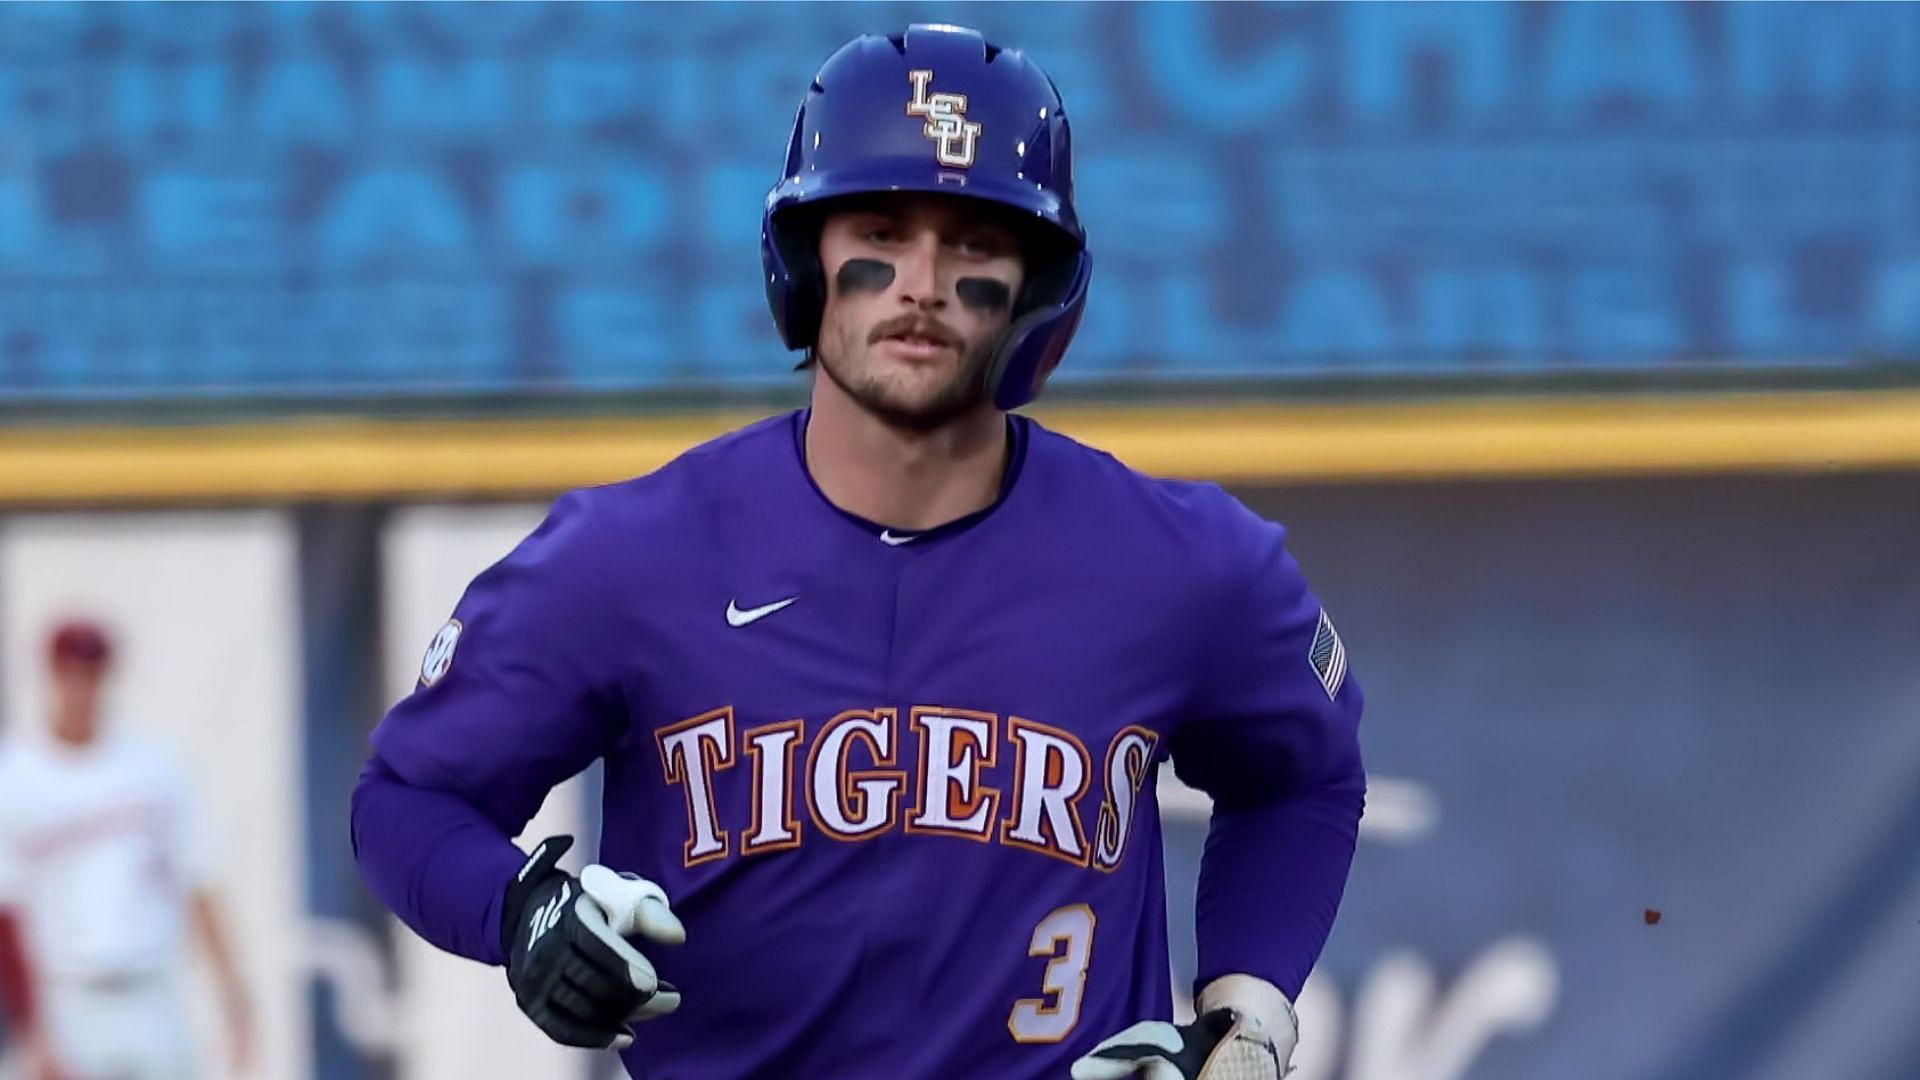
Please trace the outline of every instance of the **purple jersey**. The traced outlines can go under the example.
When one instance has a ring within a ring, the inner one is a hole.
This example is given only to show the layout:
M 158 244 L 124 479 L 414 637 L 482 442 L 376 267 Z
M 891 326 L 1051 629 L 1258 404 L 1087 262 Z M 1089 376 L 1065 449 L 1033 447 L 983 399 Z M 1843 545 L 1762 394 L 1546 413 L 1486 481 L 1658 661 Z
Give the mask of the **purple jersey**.
M 1283 546 L 1283 532 L 1213 485 L 1158 481 L 1020 417 L 1002 499 L 993 509 L 923 535 L 903 536 L 837 511 L 814 487 L 803 463 L 804 412 L 773 418 L 703 446 L 644 478 L 564 496 L 537 532 L 473 583 L 429 655 L 421 686 L 384 719 L 355 813 L 356 844 L 369 881 L 410 924 L 441 946 L 496 964 L 499 891 L 520 861 L 509 843 L 554 786 L 601 757 L 607 764 L 600 862 L 660 882 L 688 931 L 684 947 L 651 950 L 659 970 L 685 993 L 678 1013 L 641 1026 L 624 1060 L 634 1077 L 716 1078 L 816 1076 L 1056 1078 L 1097 1041 L 1139 1020 L 1172 1014 L 1155 767 L 1163 758 L 1217 801 L 1198 902 L 1201 980 L 1244 970 L 1296 995 L 1330 928 L 1352 853 L 1364 789 L 1356 732 L 1362 702 L 1341 642 Z

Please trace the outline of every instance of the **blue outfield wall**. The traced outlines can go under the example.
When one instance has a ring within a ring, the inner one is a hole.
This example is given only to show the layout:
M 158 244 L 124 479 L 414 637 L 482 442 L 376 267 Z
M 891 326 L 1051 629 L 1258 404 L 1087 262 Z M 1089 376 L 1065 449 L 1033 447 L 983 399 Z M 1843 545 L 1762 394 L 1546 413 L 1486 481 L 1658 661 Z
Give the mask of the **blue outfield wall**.
M 0 396 L 17 400 L 205 394 L 388 393 L 761 388 L 786 378 L 760 292 L 758 216 L 808 75 L 847 36 L 927 18 L 972 23 L 1036 56 L 1063 87 L 1078 134 L 1080 197 L 1099 261 L 1087 322 L 1062 378 L 1089 384 L 1226 377 L 1541 376 L 1686 370 L 1712 378 L 1792 367 L 1829 375 L 1914 371 L 1920 352 L 1920 10 L 1915 4 L 995 4 L 403 5 L 0 5 Z

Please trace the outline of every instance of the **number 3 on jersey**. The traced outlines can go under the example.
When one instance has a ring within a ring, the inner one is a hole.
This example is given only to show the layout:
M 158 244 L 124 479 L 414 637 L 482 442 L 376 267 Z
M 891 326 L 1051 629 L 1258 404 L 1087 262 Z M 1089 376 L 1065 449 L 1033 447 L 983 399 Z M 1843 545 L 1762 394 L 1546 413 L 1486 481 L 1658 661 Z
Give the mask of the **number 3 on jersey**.
M 1096 918 L 1089 905 L 1082 903 L 1054 909 L 1037 924 L 1030 939 L 1029 956 L 1052 958 L 1045 969 L 1042 988 L 1047 996 L 1017 1000 L 1006 1023 L 1015 1040 L 1022 1043 L 1055 1043 L 1067 1037 L 1078 1023 Z

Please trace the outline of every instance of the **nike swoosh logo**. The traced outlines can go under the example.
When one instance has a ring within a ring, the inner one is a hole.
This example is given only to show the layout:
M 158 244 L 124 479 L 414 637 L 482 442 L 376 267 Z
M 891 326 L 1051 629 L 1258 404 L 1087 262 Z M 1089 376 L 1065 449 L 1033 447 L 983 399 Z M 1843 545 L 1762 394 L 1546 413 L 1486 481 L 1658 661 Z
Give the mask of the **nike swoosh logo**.
M 890 530 L 884 529 L 879 537 L 882 542 L 892 546 L 900 546 L 911 542 L 919 538 L 919 534 L 913 534 L 901 536 L 892 534 Z
M 781 610 L 796 602 L 798 597 L 794 596 L 772 603 L 748 609 L 740 609 L 734 601 L 730 600 L 726 613 L 727 624 L 734 628 L 743 627 Z

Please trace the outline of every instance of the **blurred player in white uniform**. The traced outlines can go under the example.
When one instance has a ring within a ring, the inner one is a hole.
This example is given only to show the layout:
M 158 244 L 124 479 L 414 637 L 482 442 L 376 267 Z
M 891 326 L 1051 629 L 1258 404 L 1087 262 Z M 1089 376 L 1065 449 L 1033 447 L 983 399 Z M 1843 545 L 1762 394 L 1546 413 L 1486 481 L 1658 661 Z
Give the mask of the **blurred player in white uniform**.
M 218 982 L 234 1068 L 244 1071 L 251 1055 L 251 1012 L 209 884 L 213 854 L 196 826 L 190 780 L 165 751 L 103 727 L 102 693 L 113 659 L 108 635 L 90 622 L 70 622 L 56 628 L 48 644 L 51 681 L 49 739 L 29 741 L 17 727 L 0 747 L 0 1003 L 7 1007 L 7 1027 L 28 1080 L 195 1080 L 210 1074 L 196 1062 L 183 989 L 189 935 L 199 938 Z

